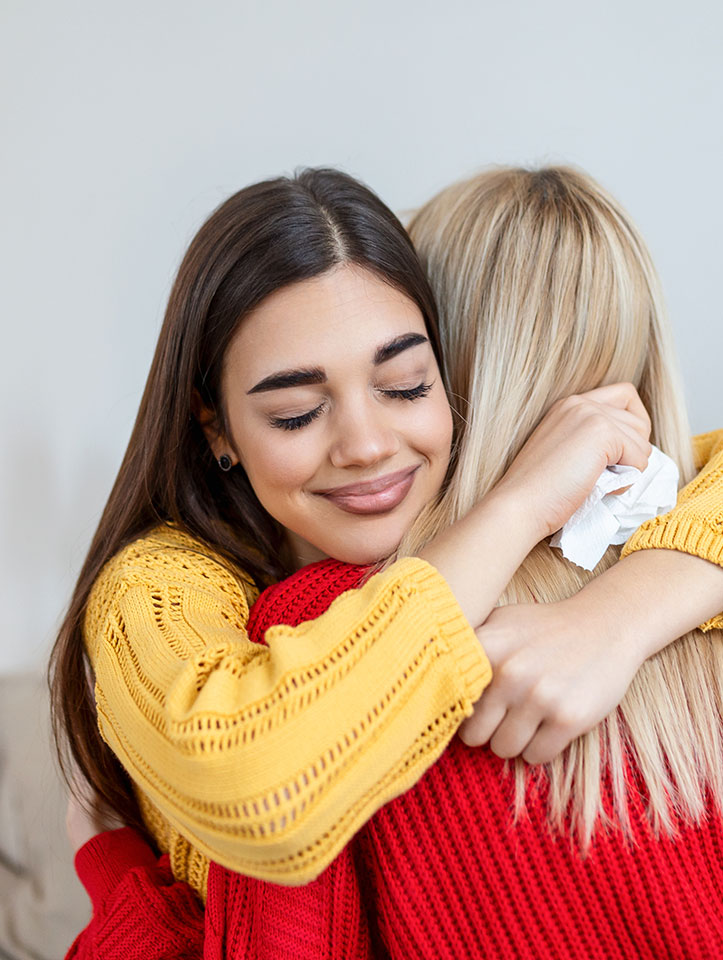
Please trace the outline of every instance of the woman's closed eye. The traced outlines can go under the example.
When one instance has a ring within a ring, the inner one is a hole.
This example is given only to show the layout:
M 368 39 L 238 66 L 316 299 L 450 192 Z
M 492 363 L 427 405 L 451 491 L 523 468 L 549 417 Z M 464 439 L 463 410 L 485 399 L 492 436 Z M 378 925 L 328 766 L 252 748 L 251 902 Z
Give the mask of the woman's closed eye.
M 305 413 L 289 417 L 272 416 L 269 418 L 272 426 L 284 430 L 296 430 L 305 427 L 320 416 L 326 403 L 322 402 L 316 407 Z
M 411 388 L 393 388 L 381 389 L 381 393 L 385 396 L 391 398 L 407 400 L 415 400 L 427 396 L 433 385 L 433 382 L 427 383 L 423 382 Z
M 289 431 L 300 429 L 310 424 L 323 413 L 325 406 L 324 400 L 314 408 L 304 413 L 288 417 L 270 416 L 269 421 L 273 427 Z M 379 392 L 386 398 L 413 401 L 427 396 L 433 386 L 433 382 L 423 382 L 412 387 L 379 388 Z

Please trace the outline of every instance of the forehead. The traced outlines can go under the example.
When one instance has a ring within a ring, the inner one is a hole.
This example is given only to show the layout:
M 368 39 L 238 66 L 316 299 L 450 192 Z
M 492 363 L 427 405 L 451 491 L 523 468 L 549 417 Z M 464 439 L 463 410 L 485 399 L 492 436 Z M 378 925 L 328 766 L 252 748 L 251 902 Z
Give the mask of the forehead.
M 404 294 L 384 282 L 367 270 L 349 265 L 342 265 L 320 276 L 287 286 L 269 296 L 243 320 L 227 352 L 226 368 L 245 377 L 259 379 L 281 369 L 340 366 L 349 361 L 372 363 L 375 350 L 390 339 L 408 333 L 426 333 L 424 319 L 417 305 Z

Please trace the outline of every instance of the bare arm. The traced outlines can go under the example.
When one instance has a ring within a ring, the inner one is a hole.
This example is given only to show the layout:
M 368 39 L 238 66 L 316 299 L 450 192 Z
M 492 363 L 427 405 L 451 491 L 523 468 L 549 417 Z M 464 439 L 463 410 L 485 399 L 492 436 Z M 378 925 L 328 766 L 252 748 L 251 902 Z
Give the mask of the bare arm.
M 537 427 L 497 487 L 463 518 L 439 535 L 419 554 L 444 576 L 471 625 L 482 624 L 526 555 L 539 541 L 561 528 L 583 501 L 604 469 L 610 464 L 623 463 L 645 469 L 651 448 L 648 440 L 650 421 L 635 389 L 630 384 L 614 384 L 557 402 Z
M 599 577 L 574 596 L 558 603 L 511 605 L 495 609 L 477 633 L 492 663 L 494 673 L 492 682 L 459 733 L 468 745 L 480 745 L 489 741 L 492 751 L 503 757 L 521 756 L 530 763 L 547 762 L 564 749 L 573 739 L 595 726 L 619 703 L 643 661 L 723 608 L 723 569 L 707 561 L 675 551 L 653 550 L 633 554 Z
M 644 523 L 624 548 L 624 558 L 569 600 L 553 604 L 511 606 L 494 611 L 478 633 L 495 669 L 494 680 L 461 730 L 462 738 L 472 746 L 490 741 L 492 749 L 503 757 L 521 755 L 530 762 L 545 762 L 562 750 L 571 740 L 593 726 L 616 706 L 643 661 L 698 625 L 723 628 L 723 430 L 694 438 L 701 473 L 685 487 L 673 512 Z

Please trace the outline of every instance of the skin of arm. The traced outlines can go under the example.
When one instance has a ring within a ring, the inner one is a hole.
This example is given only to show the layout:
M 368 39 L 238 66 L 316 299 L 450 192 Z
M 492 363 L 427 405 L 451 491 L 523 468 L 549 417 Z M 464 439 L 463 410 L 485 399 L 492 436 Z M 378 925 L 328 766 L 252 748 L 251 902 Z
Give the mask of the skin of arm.
M 481 626 L 527 553 L 541 540 L 558 530 L 582 503 L 601 473 L 609 464 L 624 463 L 644 469 L 651 449 L 648 439 L 651 422 L 634 387 L 629 384 L 614 384 L 556 402 L 538 425 L 498 485 L 464 517 L 446 529 L 419 553 L 445 577 L 470 624 Z M 560 463 L 565 464 L 565 477 L 560 476 Z
M 494 610 L 478 633 L 497 669 L 491 692 L 500 677 L 510 673 L 501 669 L 507 660 L 513 661 L 520 651 L 531 650 L 535 655 L 531 662 L 539 661 L 540 638 L 547 638 L 543 651 L 552 649 L 550 670 L 554 674 L 580 647 L 581 635 L 580 624 L 597 625 L 593 647 L 581 661 L 583 671 L 582 680 L 593 678 L 594 693 L 601 687 L 599 671 L 618 661 L 621 665 L 621 696 L 640 662 L 667 644 L 723 609 L 723 567 L 675 549 L 646 549 L 635 552 L 596 579 L 575 596 L 555 604 L 512 605 Z M 89 807 L 71 799 L 67 821 L 69 836 L 75 850 L 101 829 L 114 829 L 118 821 L 92 806 L 92 797 Z M 584 727 L 587 720 L 568 715 L 566 720 L 574 725 L 567 730 L 552 718 L 529 744 L 524 755 L 531 762 L 542 762 L 560 751 L 574 735 L 575 722 Z M 477 703 L 475 715 L 463 728 L 463 738 L 470 742 L 485 742 L 492 734 L 483 729 L 493 706 L 485 694 Z M 491 744 L 501 755 L 515 756 L 526 748 L 515 741 L 515 717 L 512 713 Z M 723 431 L 714 441 L 702 446 L 698 466 L 708 459 L 710 464 L 697 479 L 709 477 L 723 443 Z M 78 947 L 95 945 L 103 938 L 96 918 L 96 928 L 86 930 L 79 939 Z M 562 684 L 575 689 L 580 682 L 573 669 L 562 677 Z M 158 888 L 167 899 L 171 896 L 158 867 Z M 585 711 L 588 687 L 578 702 Z M 595 660 L 595 651 L 603 651 L 602 661 Z M 556 706 L 552 695 L 552 714 Z
M 530 763 L 548 762 L 572 740 L 589 729 L 616 707 L 643 661 L 696 626 L 723 628 L 723 553 L 723 429 L 692 438 L 698 474 L 680 493 L 676 507 L 668 514 L 647 520 L 627 542 L 621 562 L 588 584 L 578 595 L 559 603 L 511 606 L 494 610 L 478 633 L 495 670 L 493 681 L 459 732 L 463 740 L 472 746 L 489 742 L 492 750 L 505 758 L 520 755 Z
M 248 609 L 236 578 L 196 542 L 169 528 L 129 546 L 109 564 L 91 597 L 86 620 L 86 642 L 96 678 L 96 700 L 101 733 L 162 819 L 154 833 L 162 849 L 171 849 L 178 834 L 206 857 L 258 878 L 296 885 L 314 879 L 377 808 L 412 785 L 442 750 L 490 679 L 489 664 L 469 625 L 484 622 L 515 569 L 538 540 L 559 527 L 581 503 L 606 465 L 623 461 L 644 468 L 649 452 L 649 420 L 632 385 L 619 383 L 559 402 L 549 411 L 495 490 L 464 518 L 429 545 L 420 557 L 439 569 L 409 557 L 372 578 L 362 589 L 345 594 L 318 620 L 297 629 L 274 627 L 269 649 L 248 642 L 243 626 Z M 237 829 L 230 810 L 243 811 L 243 830 Z M 323 721 L 329 717 L 343 718 L 343 727 Z
M 642 662 L 687 632 L 723 611 L 723 565 L 675 549 L 637 549 L 591 582 L 575 596 L 554 604 L 511 605 L 494 610 L 477 633 L 493 665 L 494 679 L 459 732 L 463 740 L 472 747 L 486 743 L 501 757 L 521 756 L 530 763 L 547 762 L 564 749 L 571 741 L 594 726 L 618 705 Z M 690 507 L 690 493 L 682 493 L 682 504 L 671 514 L 673 527 L 683 508 Z M 706 495 L 714 504 L 721 478 L 706 486 Z M 700 476 L 709 476 L 717 458 L 723 476 L 723 455 L 717 454 Z M 717 560 L 722 548 L 713 537 L 709 550 Z M 657 517 L 652 526 L 665 531 L 666 519 Z

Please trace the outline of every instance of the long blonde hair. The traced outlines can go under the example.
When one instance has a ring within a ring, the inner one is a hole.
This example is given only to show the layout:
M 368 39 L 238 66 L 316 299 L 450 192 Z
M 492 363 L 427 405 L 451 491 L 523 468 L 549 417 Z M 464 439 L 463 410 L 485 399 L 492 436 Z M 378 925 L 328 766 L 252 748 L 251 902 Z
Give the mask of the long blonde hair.
M 683 483 L 694 473 L 690 436 L 657 274 L 642 239 L 620 206 L 590 177 L 566 167 L 539 170 L 495 169 L 445 189 L 416 213 L 409 228 L 438 298 L 442 339 L 450 390 L 461 415 L 456 469 L 443 499 L 423 515 L 401 549 L 411 553 L 437 530 L 456 520 L 497 483 L 545 412 L 559 398 L 611 382 L 630 381 L 636 386 L 652 418 L 652 441 L 678 462 Z M 673 833 L 680 820 L 695 821 L 705 815 L 707 799 L 723 797 L 723 633 L 694 631 L 644 663 L 618 709 L 546 767 L 550 822 L 577 834 L 586 847 L 598 822 L 628 827 L 626 763 L 634 762 L 648 797 L 653 826 Z M 592 577 L 543 542 L 530 553 L 509 585 L 500 602 L 556 601 L 577 592 Z M 534 769 L 516 762 L 518 813 Z M 609 548 L 595 574 L 615 563 L 620 548 Z M 613 806 L 603 804 L 602 781 L 609 774 Z

